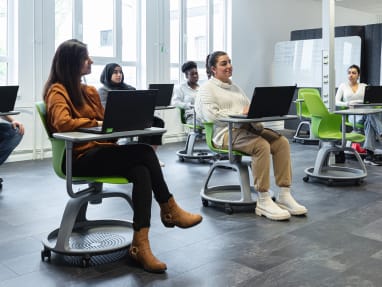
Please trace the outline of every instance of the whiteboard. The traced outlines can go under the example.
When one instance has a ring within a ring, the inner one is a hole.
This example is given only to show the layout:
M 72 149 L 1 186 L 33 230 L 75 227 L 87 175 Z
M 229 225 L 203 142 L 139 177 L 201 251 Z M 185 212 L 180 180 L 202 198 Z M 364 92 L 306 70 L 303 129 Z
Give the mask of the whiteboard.
M 285 41 L 276 43 L 274 51 L 272 66 L 272 85 L 292 85 L 296 84 L 300 87 L 321 87 L 322 83 L 322 39 L 311 39 L 309 40 Z M 348 37 L 339 37 L 335 38 L 335 78 L 336 87 L 343 82 L 347 82 L 347 70 L 350 65 L 355 64 L 360 66 L 361 52 L 361 38 L 358 36 L 352 36 Z

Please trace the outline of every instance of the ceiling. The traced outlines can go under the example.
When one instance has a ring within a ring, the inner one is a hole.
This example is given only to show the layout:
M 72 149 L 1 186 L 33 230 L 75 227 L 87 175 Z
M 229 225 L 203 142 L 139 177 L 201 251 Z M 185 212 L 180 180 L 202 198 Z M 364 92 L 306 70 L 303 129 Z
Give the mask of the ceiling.
M 364 12 L 377 15 L 382 16 L 382 1 L 380 0 L 336 0 L 336 6 L 339 6 Z

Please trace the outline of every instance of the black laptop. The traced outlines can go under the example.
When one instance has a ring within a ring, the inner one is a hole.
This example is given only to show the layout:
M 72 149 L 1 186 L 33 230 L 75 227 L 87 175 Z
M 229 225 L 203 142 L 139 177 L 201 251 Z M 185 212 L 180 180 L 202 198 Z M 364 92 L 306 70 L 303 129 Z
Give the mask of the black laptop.
M 15 104 L 17 97 L 19 86 L 15 85 L 13 86 L 0 86 L 0 112 L 4 113 L 8 112 L 12 112 L 14 109 Z
M 362 102 L 365 104 L 381 104 L 382 102 L 382 86 L 366 86 L 365 89 L 364 101 Z
M 146 128 L 150 128 L 152 126 L 155 107 L 155 101 L 157 94 L 157 90 L 109 90 L 104 115 L 104 119 L 102 127 L 98 127 L 80 128 L 79 131 L 93 133 L 106 133 L 136 130 L 142 130 Z
M 164 108 L 170 106 L 173 93 L 174 84 L 149 84 L 149 89 L 154 89 L 158 90 L 158 94 L 156 100 L 155 106 L 157 109 Z
M 274 86 L 272 87 L 256 87 L 254 90 L 248 113 L 248 115 L 241 114 L 231 115 L 229 117 L 236 118 L 259 118 L 264 117 L 283 116 L 288 114 L 289 110 L 294 94 L 296 90 L 296 86 Z

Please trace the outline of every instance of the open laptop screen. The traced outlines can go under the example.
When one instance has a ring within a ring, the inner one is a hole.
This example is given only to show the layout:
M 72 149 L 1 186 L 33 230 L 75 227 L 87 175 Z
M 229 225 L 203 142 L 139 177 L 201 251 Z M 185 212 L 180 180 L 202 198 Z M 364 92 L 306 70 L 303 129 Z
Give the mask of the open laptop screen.
M 15 85 L 16 86 L 0 86 L 0 112 L 4 113 L 7 112 L 13 111 L 17 97 L 19 86 Z
M 170 106 L 173 93 L 174 84 L 149 84 L 149 89 L 154 89 L 158 90 L 158 92 L 155 105 L 157 107 L 165 107 Z
M 381 103 L 382 103 L 382 86 L 366 86 L 365 89 L 364 102 L 362 103 L 366 104 Z
M 108 92 L 108 99 L 106 104 L 103 123 L 102 127 L 80 128 L 79 131 L 95 133 L 105 133 L 122 131 L 141 130 L 152 126 L 155 107 L 155 101 L 157 90 L 112 90 Z

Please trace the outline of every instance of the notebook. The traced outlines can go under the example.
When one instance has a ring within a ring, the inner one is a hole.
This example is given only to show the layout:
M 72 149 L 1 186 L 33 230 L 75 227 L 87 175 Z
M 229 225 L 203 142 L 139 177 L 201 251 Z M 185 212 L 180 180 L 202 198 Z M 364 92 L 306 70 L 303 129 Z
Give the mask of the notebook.
M 254 90 L 248 113 L 248 115 L 241 114 L 231 115 L 229 117 L 236 118 L 256 118 L 278 116 L 283 116 L 288 114 L 289 110 L 294 94 L 296 90 L 296 86 L 275 86 L 273 87 L 256 87 Z
M 0 86 L 0 112 L 4 113 L 6 112 L 10 112 L 14 110 L 14 108 L 16 100 L 19 87 L 20 86 L 16 85 L 14 86 Z
M 174 84 L 149 84 L 149 89 L 154 89 L 158 90 L 158 94 L 157 96 L 155 105 L 157 109 L 160 108 L 162 108 L 170 106 L 173 93 Z
M 382 103 L 382 86 L 366 86 L 365 89 L 364 101 L 362 102 L 365 104 L 377 104 Z
M 152 127 L 152 125 L 155 107 L 155 101 L 157 93 L 157 90 L 110 90 L 108 93 L 107 101 L 105 109 L 104 118 L 102 127 L 98 127 L 80 128 L 79 131 L 93 133 L 106 133 L 122 131 L 141 130 Z

